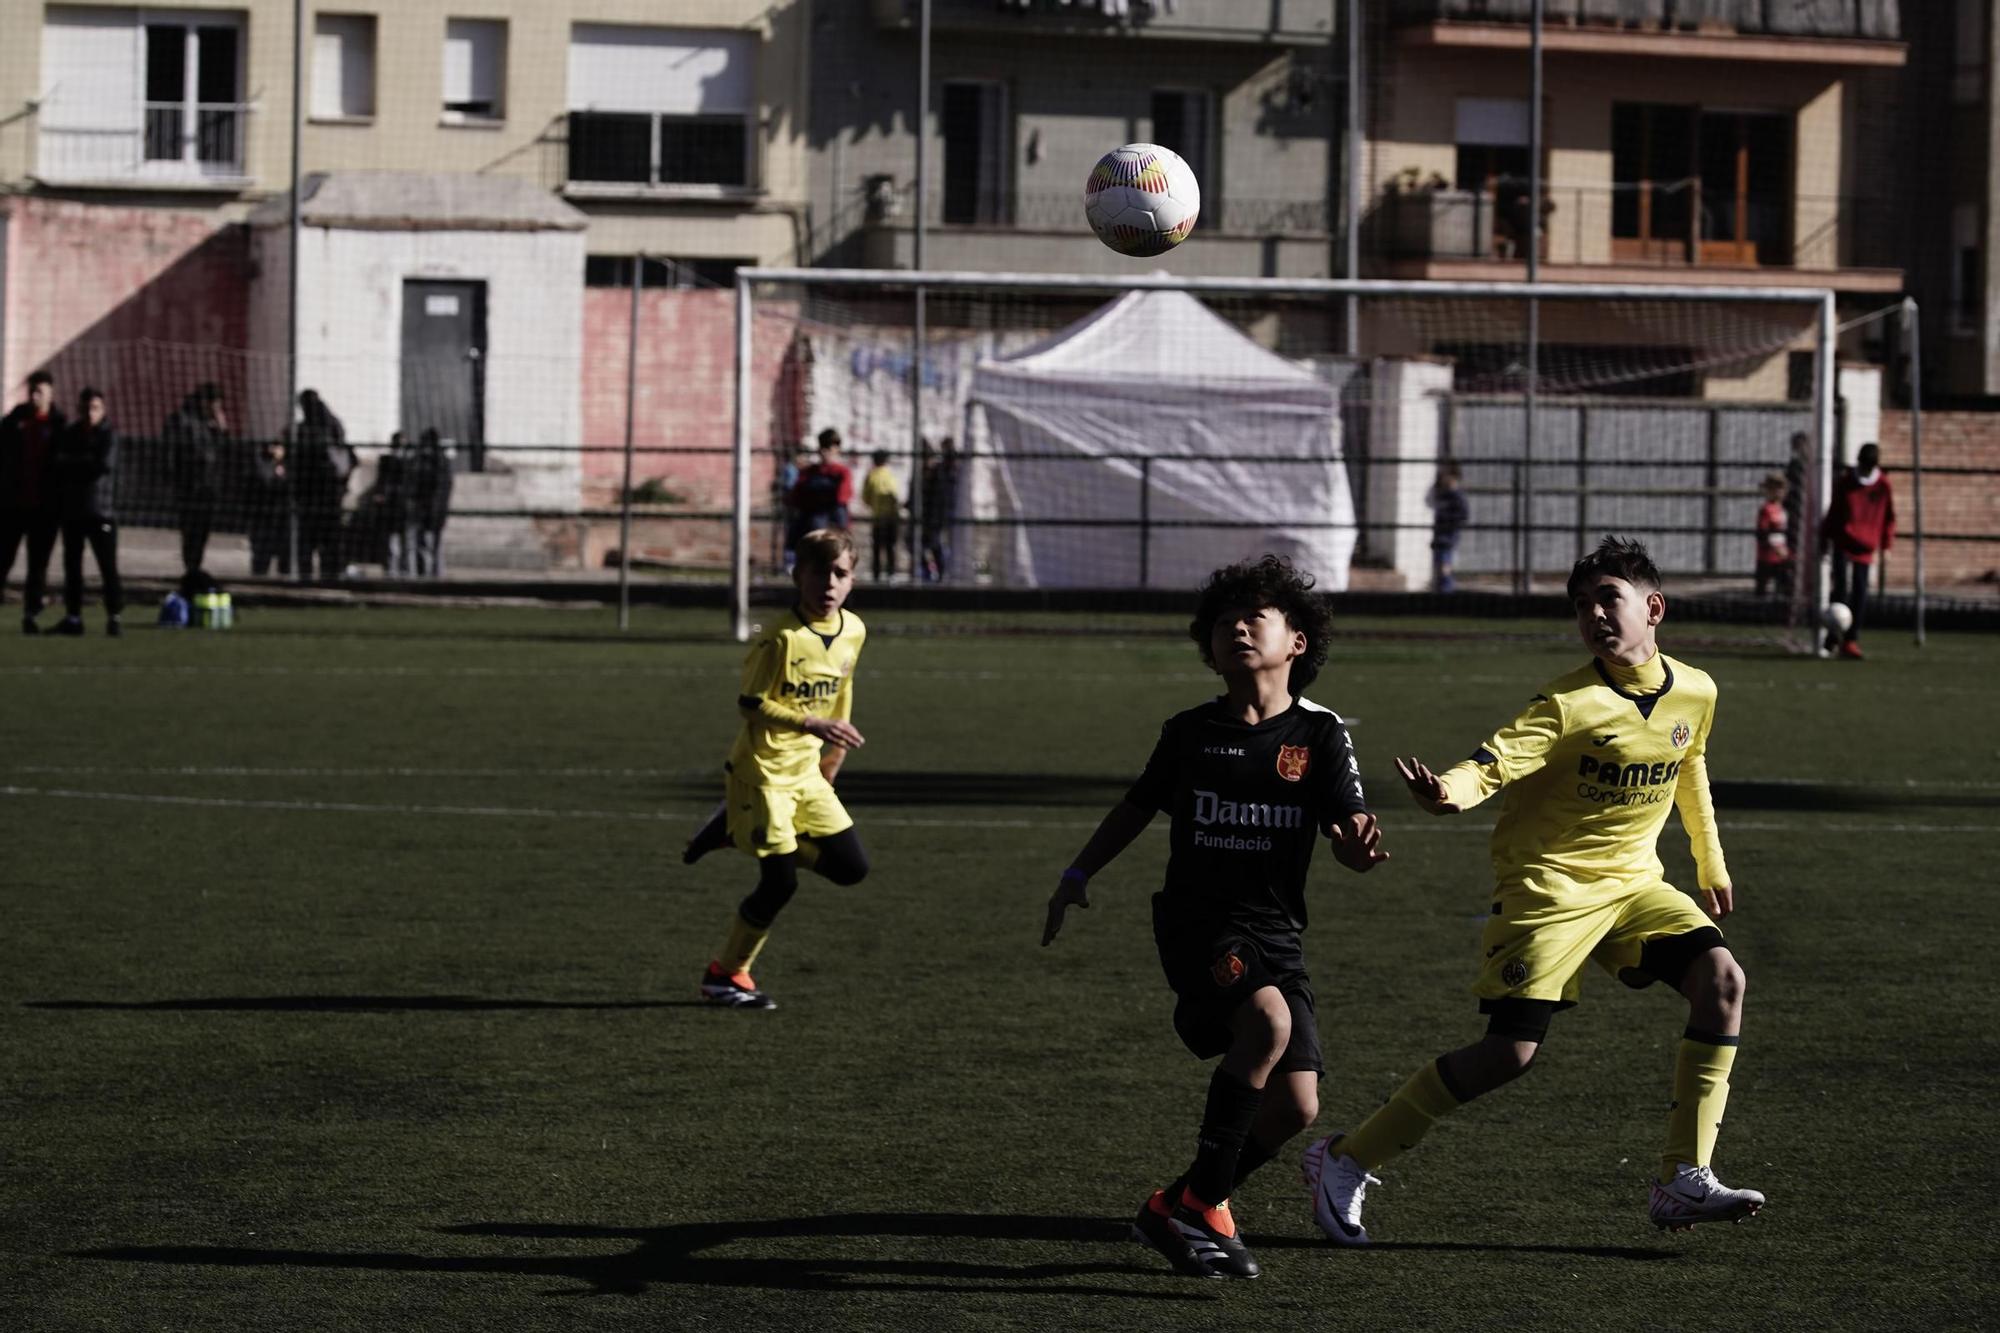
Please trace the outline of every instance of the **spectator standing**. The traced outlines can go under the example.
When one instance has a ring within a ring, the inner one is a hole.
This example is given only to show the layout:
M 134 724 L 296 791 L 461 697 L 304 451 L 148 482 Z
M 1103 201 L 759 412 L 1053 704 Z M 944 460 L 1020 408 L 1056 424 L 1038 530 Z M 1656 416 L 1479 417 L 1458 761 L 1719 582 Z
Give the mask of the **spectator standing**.
M 316 556 L 321 579 L 339 578 L 344 569 L 341 522 L 347 484 L 355 465 L 355 451 L 346 443 L 344 427 L 313 389 L 307 389 L 299 395 L 300 418 L 291 455 L 291 465 L 300 525 L 300 581 L 312 580 Z
M 862 498 L 871 515 L 872 577 L 878 581 L 888 581 L 895 577 L 903 500 L 894 471 L 890 468 L 888 451 L 877 450 L 872 457 L 873 466 L 863 482 Z
M 435 428 L 427 428 L 422 434 L 408 473 L 412 523 L 407 540 L 413 549 L 414 573 L 419 576 L 436 578 L 443 577 L 442 532 L 448 518 L 453 485 L 453 463 Z
M 1784 501 L 1786 546 L 1793 554 L 1808 548 L 1805 518 L 1810 490 L 1810 469 L 1813 451 L 1812 438 L 1809 432 L 1799 431 L 1791 435 L 1790 454 L 1784 470 L 1786 493 Z
M 1843 634 L 1828 633 L 1825 647 L 1847 658 L 1862 658 L 1858 638 L 1863 622 L 1869 580 L 1878 554 L 1886 553 L 1893 543 L 1895 520 L 1892 489 L 1879 464 L 1879 446 L 1871 441 L 1860 448 L 1855 466 L 1836 481 L 1832 502 L 1821 524 L 1821 538 L 1830 547 L 1833 559 L 1831 599 L 1846 603 L 1852 619 Z
M 382 554 L 384 574 L 410 574 L 413 543 L 410 532 L 412 510 L 410 488 L 412 479 L 413 459 L 405 435 L 399 431 L 392 434 L 389 447 L 378 460 L 376 480 L 363 505 L 372 541 Z
M 260 447 L 252 469 L 248 502 L 248 528 L 252 575 L 262 577 L 274 567 L 281 578 L 292 574 L 291 481 L 287 445 L 283 440 L 273 440 Z
M 1440 465 L 1434 484 L 1425 498 L 1433 513 L 1433 533 L 1431 547 L 1433 558 L 1433 591 L 1442 594 L 1455 591 L 1453 571 L 1455 556 L 1461 533 L 1469 520 L 1469 502 L 1461 487 L 1461 469 L 1454 461 Z
M 817 437 L 817 460 L 802 470 L 791 491 L 792 527 L 787 547 L 793 547 L 806 532 L 823 529 L 846 531 L 851 527 L 849 509 L 855 492 L 852 472 L 842 460 L 842 437 L 836 429 L 826 428 Z
M 27 561 L 24 573 L 23 633 L 38 634 L 37 618 L 45 602 L 48 565 L 59 527 L 59 512 L 51 466 L 52 451 L 66 421 L 54 404 L 53 378 L 44 370 L 29 375 L 26 399 L 0 420 L 0 554 L 0 597 L 12 569 L 15 554 L 25 540 Z
M 951 535 L 956 518 L 958 498 L 958 455 L 953 437 L 944 437 L 934 458 L 929 453 L 928 443 L 924 442 L 921 489 L 920 542 L 922 548 L 923 574 L 927 581 L 941 581 L 949 577 L 952 558 Z
M 774 563 L 782 563 L 789 572 L 792 564 L 792 539 L 795 517 L 791 505 L 791 494 L 804 467 L 809 465 L 810 453 L 802 443 L 795 443 L 790 456 L 780 460 L 772 477 L 772 504 L 779 521 L 774 540 Z
M 112 638 L 120 636 L 123 596 L 117 561 L 117 529 L 115 517 L 115 486 L 119 441 L 109 421 L 106 398 L 94 388 L 84 388 L 78 398 L 77 418 L 58 435 L 52 459 L 63 551 L 65 618 L 55 627 L 58 634 L 83 635 L 83 551 L 87 542 L 98 568 L 106 617 L 105 633 Z
M 1788 541 L 1787 486 L 1784 475 L 1774 472 L 1765 477 L 1761 486 L 1763 497 L 1756 519 L 1757 540 L 1754 577 L 1755 595 L 1761 599 L 1773 591 L 1788 593 L 1792 580 L 1792 551 Z
M 162 431 L 173 471 L 185 582 L 191 587 L 201 572 L 224 479 L 225 455 L 229 440 L 228 421 L 220 387 L 209 381 L 198 386 L 186 396 L 180 408 L 168 416 Z

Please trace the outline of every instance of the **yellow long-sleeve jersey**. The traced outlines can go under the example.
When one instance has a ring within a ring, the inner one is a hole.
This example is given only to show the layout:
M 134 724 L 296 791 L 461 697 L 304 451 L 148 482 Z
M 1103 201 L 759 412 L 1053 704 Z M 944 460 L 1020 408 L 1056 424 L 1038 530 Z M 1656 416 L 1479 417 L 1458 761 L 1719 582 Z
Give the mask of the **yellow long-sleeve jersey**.
M 843 609 L 829 625 L 809 625 L 794 610 L 786 613 L 753 640 L 744 663 L 738 702 L 743 722 L 729 759 L 729 770 L 737 779 L 775 787 L 799 786 L 817 777 L 822 741 L 796 728 L 810 716 L 850 720 L 853 706 L 853 673 L 867 633 L 861 619 Z
M 1550 682 L 1518 717 L 1495 733 L 1473 756 L 1440 776 L 1447 800 L 1466 810 L 1507 788 L 1491 842 L 1494 877 L 1499 888 L 1523 887 L 1563 896 L 1618 888 L 1636 879 L 1664 877 L 1656 846 L 1670 805 L 1678 808 L 1694 854 L 1701 889 L 1729 885 L 1704 759 L 1718 690 L 1708 674 L 1660 654 L 1639 668 L 1611 667 L 1599 660 Z

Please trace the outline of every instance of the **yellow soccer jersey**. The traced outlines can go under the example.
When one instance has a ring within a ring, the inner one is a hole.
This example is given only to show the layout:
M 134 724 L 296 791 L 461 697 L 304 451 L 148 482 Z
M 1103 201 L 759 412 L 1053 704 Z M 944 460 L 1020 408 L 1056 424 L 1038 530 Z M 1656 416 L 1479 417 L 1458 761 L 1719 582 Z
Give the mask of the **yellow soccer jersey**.
M 729 758 L 729 770 L 737 779 L 765 786 L 796 786 L 817 778 L 822 741 L 798 729 L 796 724 L 811 716 L 848 720 L 852 712 L 854 671 L 867 631 L 859 617 L 843 609 L 830 624 L 815 627 L 801 620 L 796 611 L 787 611 L 753 640 L 744 663 L 738 702 L 744 723 Z
M 1708 674 L 1660 654 L 1639 668 L 1609 666 L 1598 659 L 1549 683 L 1524 712 L 1441 778 L 1447 800 L 1467 810 L 1505 786 L 1506 792 L 1490 846 L 1498 888 L 1524 887 L 1557 895 L 1584 894 L 1664 877 L 1656 846 L 1670 806 L 1677 806 L 1692 846 L 1701 889 L 1728 884 L 1706 771 L 1705 754 L 1718 690 Z

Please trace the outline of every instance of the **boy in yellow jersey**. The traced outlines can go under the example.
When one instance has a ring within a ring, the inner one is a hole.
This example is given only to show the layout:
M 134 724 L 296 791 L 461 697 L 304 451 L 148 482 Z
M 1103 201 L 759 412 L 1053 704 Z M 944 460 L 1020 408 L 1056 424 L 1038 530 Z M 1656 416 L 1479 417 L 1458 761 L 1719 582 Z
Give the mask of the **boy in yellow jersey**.
M 1473 990 L 1489 1020 L 1486 1036 L 1427 1065 L 1354 1131 L 1320 1140 L 1307 1150 L 1305 1173 L 1319 1226 L 1336 1244 L 1367 1244 L 1360 1213 L 1371 1172 L 1417 1143 L 1436 1120 L 1527 1071 L 1557 1011 L 1577 1002 L 1583 967 L 1592 960 L 1634 988 L 1665 981 L 1689 1000 L 1689 1020 L 1677 1052 L 1665 1146 L 1649 1200 L 1653 1223 L 1677 1231 L 1701 1222 L 1744 1219 L 1764 1206 L 1763 1194 L 1722 1186 L 1709 1166 L 1727 1097 L 1742 1015 L 1744 975 L 1714 924 L 1733 908 L 1733 889 L 1720 844 L 1704 759 L 1718 690 L 1709 675 L 1658 652 L 1655 633 L 1667 610 L 1657 570 L 1641 544 L 1608 537 L 1575 567 L 1567 584 L 1580 634 L 1594 661 L 1547 684 L 1520 715 L 1454 768 L 1437 775 L 1415 758 L 1396 762 L 1418 805 L 1441 816 L 1467 809 L 1507 788 L 1490 846 L 1496 885 L 1482 943 L 1483 971 Z M 1656 847 L 1670 807 L 1679 810 L 1695 859 L 1702 904 L 1665 883 Z
M 724 804 L 690 843 L 682 858 L 690 864 L 720 846 L 734 845 L 758 859 L 759 884 L 738 906 L 721 949 L 704 971 L 699 992 L 707 1001 L 724 1007 L 770 1009 L 776 1003 L 756 986 L 750 971 L 778 914 L 795 894 L 801 866 L 841 886 L 859 883 L 869 871 L 867 857 L 832 784 L 847 752 L 865 742 L 852 723 L 853 673 L 866 636 L 863 623 L 843 606 L 853 586 L 855 557 L 852 539 L 845 530 L 821 529 L 806 533 L 796 545 L 795 606 L 755 638 L 745 659 L 738 702 L 743 724 L 725 767 L 727 788 Z

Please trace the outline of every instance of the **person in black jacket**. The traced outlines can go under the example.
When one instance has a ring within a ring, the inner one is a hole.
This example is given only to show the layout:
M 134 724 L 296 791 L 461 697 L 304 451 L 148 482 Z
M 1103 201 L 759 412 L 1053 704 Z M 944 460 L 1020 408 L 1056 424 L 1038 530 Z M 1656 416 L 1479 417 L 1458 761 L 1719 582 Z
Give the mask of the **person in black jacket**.
M 442 530 L 448 518 L 453 485 L 452 458 L 442 445 L 436 428 L 427 428 L 421 435 L 419 445 L 406 477 L 411 499 L 410 515 L 414 549 L 413 572 L 420 576 L 443 577 Z
M 220 387 L 210 381 L 194 388 L 164 423 L 163 434 L 173 469 L 185 580 L 193 580 L 202 569 L 205 551 L 226 477 L 226 450 L 229 443 L 228 422 Z
M 83 549 L 87 542 L 96 561 L 103 590 L 107 636 L 118 637 L 124 598 L 118 570 L 115 495 L 118 443 L 103 394 L 87 386 L 79 395 L 77 418 L 58 436 L 52 460 L 63 550 L 65 618 L 55 627 L 58 634 L 81 635 L 84 631 L 81 613 L 83 598 Z
M 274 567 L 281 578 L 292 574 L 292 552 L 291 481 L 286 442 L 273 439 L 263 445 L 255 459 L 249 481 L 248 530 L 252 576 L 263 577 Z
M 48 461 L 66 420 L 55 406 L 53 380 L 47 371 L 36 371 L 28 378 L 28 398 L 0 420 L 0 594 L 11 572 L 15 554 L 25 537 L 27 549 L 22 628 L 26 634 L 39 633 L 36 618 L 44 604 L 48 566 L 58 529 L 57 510 Z
M 316 555 L 322 579 L 339 578 L 345 567 L 342 549 L 342 512 L 347 484 L 355 465 L 355 453 L 346 441 L 342 424 L 312 388 L 299 394 L 300 420 L 289 456 L 300 525 L 300 581 L 312 579 Z

